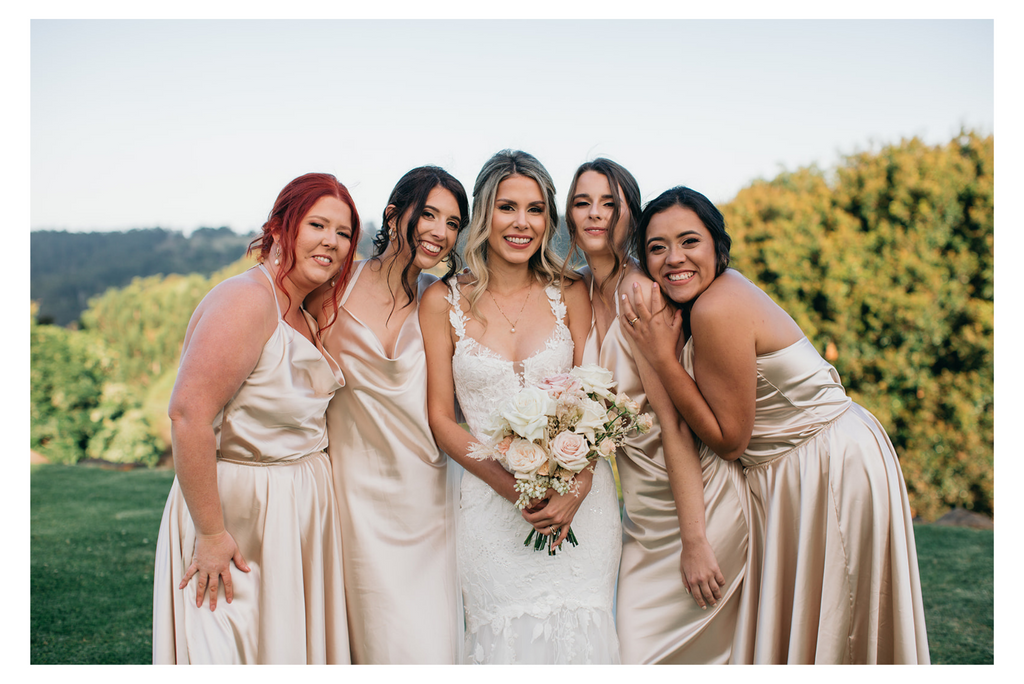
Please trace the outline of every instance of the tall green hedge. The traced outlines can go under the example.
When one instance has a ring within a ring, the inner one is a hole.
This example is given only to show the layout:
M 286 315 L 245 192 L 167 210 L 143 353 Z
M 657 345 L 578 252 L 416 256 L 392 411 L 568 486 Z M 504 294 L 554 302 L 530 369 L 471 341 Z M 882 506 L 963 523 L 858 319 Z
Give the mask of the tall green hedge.
M 955 505 L 991 514 L 993 508 L 993 139 L 965 132 L 946 145 L 930 146 L 915 138 L 871 152 L 849 155 L 831 175 L 809 167 L 753 183 L 722 209 L 733 240 L 733 266 L 762 287 L 791 314 L 811 340 L 839 372 L 852 398 L 873 412 L 885 426 L 897 449 L 915 513 L 929 520 Z

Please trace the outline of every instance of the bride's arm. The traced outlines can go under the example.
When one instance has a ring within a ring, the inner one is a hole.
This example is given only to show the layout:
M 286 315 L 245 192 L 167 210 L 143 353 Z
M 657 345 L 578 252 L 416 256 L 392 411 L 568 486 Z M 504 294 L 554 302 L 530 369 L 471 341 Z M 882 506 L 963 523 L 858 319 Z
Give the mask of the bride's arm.
M 449 319 L 449 304 L 446 299 L 447 285 L 439 280 L 425 291 L 419 306 L 419 317 L 426 355 L 427 372 L 427 409 L 429 424 L 440 449 L 473 474 L 488 484 L 499 494 L 514 503 L 520 495 L 514 489 L 515 477 L 494 460 L 481 460 L 468 455 L 469 448 L 477 440 L 456 421 L 454 404 L 455 396 L 452 363 L 454 347 Z

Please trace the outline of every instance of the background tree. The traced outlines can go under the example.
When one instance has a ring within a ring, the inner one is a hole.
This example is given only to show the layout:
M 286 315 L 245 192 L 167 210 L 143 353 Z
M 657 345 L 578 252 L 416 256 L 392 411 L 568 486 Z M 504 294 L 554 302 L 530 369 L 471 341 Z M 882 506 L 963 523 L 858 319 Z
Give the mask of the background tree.
M 783 173 L 771 181 L 756 181 L 722 209 L 734 241 L 733 266 L 767 290 L 798 322 L 811 340 L 840 373 L 851 397 L 871 410 L 887 429 L 899 454 L 915 514 L 931 519 L 955 504 L 991 514 L 993 481 L 993 140 L 965 132 L 946 145 L 930 146 L 915 138 L 871 152 L 848 155 L 830 179 L 814 167 Z

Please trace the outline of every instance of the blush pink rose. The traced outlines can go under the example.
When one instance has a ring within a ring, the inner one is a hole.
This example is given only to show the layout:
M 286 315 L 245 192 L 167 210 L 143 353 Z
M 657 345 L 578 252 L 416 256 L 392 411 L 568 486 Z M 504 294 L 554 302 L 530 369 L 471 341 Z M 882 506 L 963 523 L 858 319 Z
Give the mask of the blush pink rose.
M 588 456 L 590 448 L 585 436 L 568 431 L 564 431 L 557 434 L 551 442 L 550 446 L 552 454 L 557 463 L 564 468 L 573 472 L 580 472 L 589 462 Z

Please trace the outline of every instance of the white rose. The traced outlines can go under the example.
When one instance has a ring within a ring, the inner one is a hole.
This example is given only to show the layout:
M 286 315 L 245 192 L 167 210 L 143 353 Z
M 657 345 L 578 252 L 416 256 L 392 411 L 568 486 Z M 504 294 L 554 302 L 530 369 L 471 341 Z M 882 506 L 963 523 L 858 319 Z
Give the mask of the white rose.
M 588 442 L 582 435 L 568 431 L 564 431 L 557 434 L 551 442 L 550 446 L 552 454 L 556 462 L 564 468 L 573 472 L 580 472 L 589 462 L 588 456 L 590 449 Z
M 589 398 L 582 401 L 582 414 L 574 429 L 576 432 L 584 435 L 592 442 L 596 441 L 596 431 L 600 430 L 604 431 L 604 426 L 607 421 L 605 407 L 600 403 Z
M 509 466 L 516 477 L 522 479 L 530 478 L 548 461 L 548 457 L 544 449 L 538 445 L 524 439 L 514 439 L 509 446 L 505 456 Z
M 596 364 L 588 364 L 583 366 L 579 366 L 572 369 L 571 373 L 581 381 L 584 391 L 590 394 L 596 394 L 611 401 L 615 395 L 610 391 L 615 385 L 613 374 L 608 370 Z
M 544 438 L 549 416 L 554 416 L 556 412 L 556 403 L 547 392 L 536 387 L 528 387 L 518 393 L 502 407 L 499 413 L 517 435 L 529 441 Z

